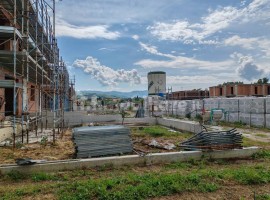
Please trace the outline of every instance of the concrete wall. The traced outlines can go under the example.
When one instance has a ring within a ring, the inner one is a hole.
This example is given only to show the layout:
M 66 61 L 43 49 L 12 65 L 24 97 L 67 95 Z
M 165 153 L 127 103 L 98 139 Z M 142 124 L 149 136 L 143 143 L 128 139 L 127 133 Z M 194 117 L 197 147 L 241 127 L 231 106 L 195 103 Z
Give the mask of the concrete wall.
M 201 114 L 203 109 L 207 110 L 216 109 L 223 109 L 226 111 L 226 115 L 224 115 L 222 120 L 230 122 L 240 122 L 240 121 L 253 126 L 261 126 L 265 127 L 270 128 L 270 97 L 240 97 L 236 98 L 209 98 L 202 100 L 166 100 L 164 101 L 160 100 L 155 102 L 156 106 L 160 112 L 164 115 L 171 115 L 184 117 L 188 114 L 191 114 L 192 118 L 196 116 L 196 114 Z M 146 100 L 145 108 L 147 113 L 151 114 L 148 109 L 148 105 Z
M 64 117 L 65 122 L 68 126 L 72 126 L 90 123 L 88 124 L 97 122 L 102 123 L 109 122 L 120 123 L 122 122 L 122 118 L 120 114 L 112 115 L 97 115 L 89 114 L 88 115 L 86 111 L 76 111 L 72 112 L 65 112 Z M 145 118 L 125 118 L 124 121 L 126 123 L 141 123 L 156 124 L 156 119 L 154 118 L 147 117 Z M 51 112 L 47 113 L 48 124 L 48 128 L 53 126 L 53 114 L 54 113 Z M 46 119 L 45 118 L 43 122 L 44 124 Z

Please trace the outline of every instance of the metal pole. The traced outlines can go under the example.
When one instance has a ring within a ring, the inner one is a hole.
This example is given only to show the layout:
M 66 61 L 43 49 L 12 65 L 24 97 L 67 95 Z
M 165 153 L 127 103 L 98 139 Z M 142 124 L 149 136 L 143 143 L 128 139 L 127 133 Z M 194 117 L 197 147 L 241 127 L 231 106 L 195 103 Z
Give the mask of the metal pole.
M 53 0 L 53 86 L 54 84 L 53 93 L 53 142 L 55 145 L 55 136 L 56 120 L 56 68 L 56 49 L 55 32 L 55 0 Z
M 27 58 L 27 66 L 26 71 L 27 69 L 26 80 L 26 85 L 28 89 L 29 75 L 29 23 L 30 15 L 29 17 L 30 11 L 30 4 L 29 0 L 26 0 L 27 4 L 27 13 L 26 20 L 27 18 L 26 25 L 26 31 L 27 51 L 26 49 L 27 55 L 26 54 Z M 27 118 L 26 129 L 27 139 L 27 143 L 29 143 L 29 121 L 30 123 L 29 112 L 28 97 L 28 93 L 27 91 L 26 100 L 26 106 Z
M 21 137 L 21 142 L 24 143 L 24 132 L 23 128 L 24 122 L 24 100 L 25 86 L 24 88 L 25 83 L 24 74 L 25 74 L 24 70 L 25 66 L 25 57 L 23 57 L 22 72 L 22 86 L 23 84 L 21 96 L 22 100 L 22 105 L 21 103 L 22 109 L 21 126 L 22 126 Z M 24 37 L 24 17 L 25 13 L 23 12 L 25 12 L 24 7 L 25 3 L 23 0 L 22 5 L 22 9 L 21 13 L 22 19 L 21 17 L 22 22 L 22 26 L 21 31 L 22 29 L 23 41 L 22 40 L 23 44 L 25 40 Z M 24 44 L 23 47 L 24 48 L 25 48 Z
M 17 8 L 17 0 L 14 0 L 14 24 L 13 41 L 13 73 L 14 79 L 13 96 L 13 148 L 14 150 L 16 146 L 15 142 L 16 138 L 16 105 L 17 101 L 16 96 L 16 52 L 17 54 L 16 49 L 17 48 L 16 41 L 16 33 L 17 15 L 16 16 Z
M 43 132 L 43 113 L 42 109 L 44 94 L 43 95 L 44 79 L 44 63 L 43 59 L 44 55 L 44 34 L 42 30 L 42 36 L 41 40 L 42 44 L 41 48 L 42 56 L 42 78 L 40 99 L 40 106 L 41 122 L 41 132 Z M 42 27 L 44 27 L 44 4 L 43 0 L 41 0 L 41 11 L 42 23 Z
M 34 91 L 35 100 L 36 104 L 35 105 L 36 109 L 35 107 L 35 133 L 37 137 L 38 127 L 38 102 L 39 102 L 37 98 L 36 100 L 37 95 L 36 94 L 38 86 L 38 79 L 37 81 L 38 77 L 37 75 L 38 69 L 38 60 L 37 56 L 39 55 L 37 55 L 38 49 L 38 11 L 39 13 L 38 8 L 38 0 L 36 0 L 35 4 L 36 8 L 36 12 L 35 21 L 36 19 L 35 26 L 35 40 L 36 44 L 35 53 L 36 70 L 35 77 L 36 80 L 34 81 L 36 82 L 35 85 L 35 93 Z

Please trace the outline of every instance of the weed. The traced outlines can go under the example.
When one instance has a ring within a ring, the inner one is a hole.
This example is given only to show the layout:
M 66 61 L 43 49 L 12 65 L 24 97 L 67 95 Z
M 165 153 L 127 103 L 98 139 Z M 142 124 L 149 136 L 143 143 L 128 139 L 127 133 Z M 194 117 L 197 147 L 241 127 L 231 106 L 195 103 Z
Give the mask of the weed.
M 15 170 L 13 170 L 7 173 L 7 177 L 12 180 L 15 181 L 21 180 L 26 178 L 26 176 L 20 172 Z
M 15 142 L 17 143 L 15 144 L 17 149 L 19 149 L 23 147 L 23 144 L 22 143 L 18 141 L 19 142 Z
M 177 162 L 173 163 L 165 165 L 165 169 L 187 169 L 192 167 L 192 164 L 187 162 Z
M 247 168 L 242 168 L 233 172 L 233 178 L 241 183 L 248 185 L 250 185 L 261 184 L 270 182 L 270 172 L 265 170 L 264 169 L 264 168 L 257 169 Z
M 36 182 L 43 181 L 52 180 L 56 180 L 60 179 L 56 176 L 42 172 L 38 172 L 40 173 L 36 173 L 31 176 L 31 179 Z
M 270 158 L 270 150 L 260 150 L 260 151 L 252 155 L 252 158 L 255 159 L 266 158 Z
M 199 186 L 199 191 L 201 192 L 205 192 L 203 193 L 208 192 L 214 192 L 218 190 L 219 187 L 220 186 L 214 183 L 201 183 Z
M 270 200 L 270 194 L 258 194 L 260 195 L 256 195 L 256 200 Z
M 47 136 L 43 136 L 40 142 L 40 143 L 42 146 L 46 146 L 48 142 L 48 137 Z
M 97 171 L 105 171 L 114 169 L 114 167 L 112 163 L 107 163 L 109 164 L 105 164 L 101 166 L 97 167 Z
M 15 192 L 16 195 L 19 196 L 24 196 L 26 194 L 25 190 L 21 189 L 16 189 Z

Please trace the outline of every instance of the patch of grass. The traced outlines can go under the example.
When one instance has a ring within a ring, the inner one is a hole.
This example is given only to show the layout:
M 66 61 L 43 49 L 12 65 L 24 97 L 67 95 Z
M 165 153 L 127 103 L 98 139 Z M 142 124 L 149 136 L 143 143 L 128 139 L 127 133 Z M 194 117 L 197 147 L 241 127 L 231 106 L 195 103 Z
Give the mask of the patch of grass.
M 54 175 L 42 172 L 38 172 L 40 173 L 36 173 L 31 176 L 31 179 L 35 182 L 43 181 L 54 180 L 60 180 L 61 178 Z
M 199 191 L 202 192 L 206 193 L 207 192 L 214 192 L 218 190 L 219 189 L 219 185 L 215 183 L 203 183 L 199 185 Z
M 259 194 L 257 195 L 256 196 L 256 200 L 270 200 L 270 194 Z
M 220 120 L 219 125 L 224 126 L 232 126 L 236 128 L 244 128 L 248 125 L 247 124 L 241 121 L 237 122 L 229 122 L 221 121 Z
M 233 165 L 223 164 L 227 160 L 221 160 L 217 165 L 217 161 L 211 162 L 206 157 L 199 161 L 191 160 L 187 162 L 178 162 L 170 164 L 152 167 L 114 169 L 109 166 L 105 166 L 101 171 L 100 169 L 65 171 L 67 172 L 49 174 L 43 173 L 34 174 L 26 181 L 20 182 L 15 184 L 11 187 L 0 186 L 0 199 L 22 199 L 25 197 L 35 198 L 43 194 L 51 194 L 60 199 L 74 200 L 79 199 L 147 199 L 156 197 L 172 195 L 177 193 L 192 192 L 204 193 L 217 191 L 224 182 L 229 182 L 238 185 L 260 185 L 270 184 L 270 174 L 269 161 L 266 159 L 264 163 L 260 163 L 231 164 Z M 260 151 L 254 158 L 268 158 L 270 151 Z M 65 175 L 65 181 L 58 181 Z M 48 181 L 46 184 L 40 181 Z
M 243 137 L 243 145 L 244 147 L 255 146 L 265 147 L 269 146 L 269 142 L 265 142 L 253 140 L 249 138 L 245 137 Z
M 262 133 L 259 133 L 254 136 L 256 136 L 264 138 L 267 138 L 268 136 Z
M 234 179 L 243 184 L 250 185 L 262 184 L 270 182 L 270 171 L 265 169 L 266 168 L 260 167 L 262 168 L 242 168 L 238 170 L 235 170 L 232 174 Z
M 154 137 L 169 136 L 175 136 L 179 134 L 179 133 L 172 132 L 165 128 L 160 126 L 155 126 L 153 127 L 148 127 L 144 128 L 144 132 L 148 135 Z
M 209 183 L 203 179 L 199 174 L 194 173 L 186 175 L 174 174 L 164 174 L 148 173 L 143 175 L 131 174 L 126 176 L 118 177 L 111 179 L 92 180 L 79 182 L 74 183 L 66 187 L 61 189 L 58 194 L 60 199 L 118 199 L 145 199 L 153 197 L 166 196 L 168 195 L 185 191 L 213 192 L 217 190 L 219 186 L 215 183 Z
M 33 197 L 30 199 L 36 199 L 36 197 L 37 195 L 41 197 L 40 199 L 43 199 L 42 196 L 48 193 L 54 193 L 54 191 L 58 188 L 60 184 L 51 183 L 39 185 L 39 183 L 35 183 L 34 185 L 28 183 L 23 183 L 23 186 L 19 187 L 16 185 L 12 187 L 11 188 L 7 187 L 4 192 L 0 190 L 0 199 L 3 200 L 17 200 L 25 199 L 25 197 L 29 197 L 27 199 L 30 197 Z
M 14 170 L 13 170 L 7 173 L 8 180 L 9 179 L 13 181 L 16 181 L 25 179 L 26 177 L 27 176 L 18 171 Z
M 173 132 L 166 128 L 161 126 L 151 126 L 149 127 L 145 127 L 142 129 L 132 129 L 132 134 L 135 136 L 143 137 L 147 136 L 154 137 L 172 137 L 179 136 L 182 134 L 178 132 Z
M 192 164 L 187 162 L 174 162 L 176 163 L 167 164 L 165 165 L 165 169 L 180 169 L 178 168 L 183 169 L 187 169 L 192 167 Z
M 265 149 L 261 150 L 258 152 L 252 155 L 252 158 L 255 159 L 266 158 L 270 158 L 270 150 L 266 150 Z

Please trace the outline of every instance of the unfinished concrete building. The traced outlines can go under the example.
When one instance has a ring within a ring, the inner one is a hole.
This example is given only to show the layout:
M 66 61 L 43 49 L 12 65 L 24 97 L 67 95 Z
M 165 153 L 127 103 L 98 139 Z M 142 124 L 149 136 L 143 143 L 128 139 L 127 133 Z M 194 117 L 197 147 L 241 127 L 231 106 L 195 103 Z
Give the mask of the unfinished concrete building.
M 270 95 L 270 84 L 258 84 L 256 83 L 252 84 L 248 84 L 238 83 L 236 84 L 232 83 L 230 84 L 226 84 L 215 86 L 209 88 L 210 93 L 210 97 L 236 97 L 253 96 L 262 97 Z
M 59 50 L 55 36 L 55 1 L 35 0 L 1 0 L 0 5 L 0 102 L 0 119 L 2 123 L 2 128 L 6 128 L 4 121 L 10 121 L 9 126 L 13 128 L 13 133 L 14 139 L 17 130 L 17 126 L 21 125 L 21 127 L 25 126 L 26 132 L 28 132 L 29 127 L 39 127 L 43 128 L 48 112 L 53 112 L 54 123 L 53 132 L 58 127 L 64 127 L 64 111 L 72 109 L 72 101 L 71 96 L 74 91 L 74 84 L 70 84 L 69 75 L 66 66 L 59 54 Z
M 200 99 L 209 98 L 209 91 L 207 90 L 196 89 L 192 90 L 179 91 L 171 92 L 173 93 L 169 94 L 168 99 L 171 100 L 187 100 Z

